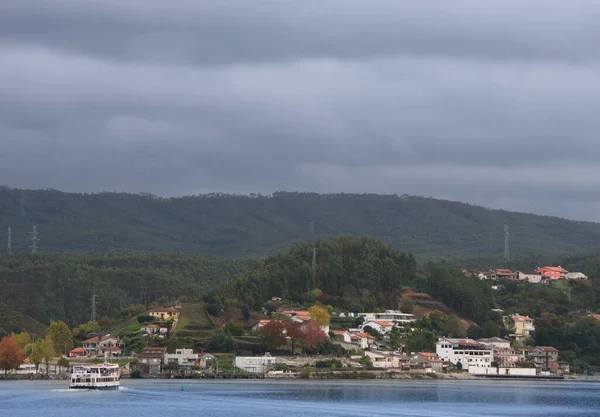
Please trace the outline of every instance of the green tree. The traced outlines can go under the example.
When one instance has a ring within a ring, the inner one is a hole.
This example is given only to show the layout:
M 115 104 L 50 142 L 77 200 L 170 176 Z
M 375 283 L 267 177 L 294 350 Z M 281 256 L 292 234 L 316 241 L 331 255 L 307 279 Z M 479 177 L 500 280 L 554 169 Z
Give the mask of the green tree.
M 238 324 L 232 323 L 228 323 L 225 327 L 225 331 L 232 336 L 243 336 L 245 332 L 244 327 Z
M 359 359 L 359 363 L 364 367 L 371 367 L 373 366 L 371 357 L 367 356 L 368 355 L 364 355 Z
M 62 357 L 58 359 L 57 364 L 60 368 L 62 374 L 62 368 L 67 368 L 69 367 L 69 363 L 68 359 Z
M 51 336 L 47 336 L 46 338 L 36 340 L 36 345 L 34 351 L 36 352 L 34 361 L 40 360 L 36 364 L 36 369 L 39 364 L 43 361 L 45 366 L 47 376 L 49 372 L 49 361 L 54 358 L 56 354 L 54 346 L 55 346 L 54 342 Z M 40 341 L 38 345 L 38 340 Z
M 11 336 L 15 341 L 19 349 L 24 350 L 31 344 L 31 337 L 29 333 L 25 332 L 22 332 L 17 334 L 14 333 L 13 332 Z
M 434 333 L 427 330 L 416 330 L 406 339 L 405 346 L 407 353 L 426 351 L 430 352 L 435 350 L 435 345 L 437 338 Z
M 47 330 L 47 337 L 50 337 L 54 344 L 54 352 L 58 353 L 61 352 L 66 355 L 72 349 L 73 343 L 72 337 L 72 333 L 68 326 L 64 322 L 60 321 L 56 321 L 51 323 Z

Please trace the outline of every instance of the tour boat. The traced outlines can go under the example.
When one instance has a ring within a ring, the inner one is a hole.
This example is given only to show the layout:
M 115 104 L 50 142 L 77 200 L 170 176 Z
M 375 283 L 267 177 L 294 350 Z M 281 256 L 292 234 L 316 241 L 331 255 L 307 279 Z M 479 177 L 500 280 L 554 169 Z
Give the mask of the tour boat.
M 108 390 L 115 390 L 119 388 L 120 384 L 120 376 L 119 365 L 105 362 L 103 364 L 97 365 L 74 365 L 72 370 L 70 389 L 85 389 Z

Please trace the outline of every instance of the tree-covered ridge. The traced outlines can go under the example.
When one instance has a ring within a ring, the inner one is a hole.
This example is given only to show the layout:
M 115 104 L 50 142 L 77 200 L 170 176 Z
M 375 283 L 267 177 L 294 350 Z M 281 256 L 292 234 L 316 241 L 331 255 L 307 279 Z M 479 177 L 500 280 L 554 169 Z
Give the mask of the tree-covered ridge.
M 153 251 L 193 251 L 229 257 L 240 257 L 269 254 L 288 249 L 294 242 L 344 235 L 379 237 L 399 250 L 413 252 L 417 258 L 427 261 L 443 257 L 463 257 L 469 255 L 501 254 L 503 250 L 503 227 L 509 225 L 511 253 L 545 252 L 550 254 L 590 250 L 600 244 L 600 224 L 489 209 L 462 203 L 419 197 L 365 194 L 324 194 L 279 192 L 271 196 L 252 195 L 248 196 L 216 194 L 165 199 L 152 196 L 117 193 L 84 194 L 66 193 L 53 190 L 22 190 L 2 188 L 0 192 L 0 231 L 13 227 L 13 252 L 30 252 L 32 226 L 37 226 L 40 234 L 39 251 L 103 251 L 126 250 Z M 0 241 L 0 252 L 6 252 L 6 239 Z
M 353 311 L 368 311 L 378 308 L 398 308 L 398 300 L 403 288 L 414 280 L 416 275 L 416 262 L 411 254 L 402 253 L 379 240 L 367 237 L 350 237 L 346 236 L 313 242 L 295 244 L 287 253 L 271 256 L 241 275 L 239 279 L 228 287 L 216 292 L 224 297 L 234 298 L 250 309 L 259 309 L 267 301 L 274 297 L 282 297 L 295 303 L 309 303 L 318 299 L 322 302 Z M 315 261 L 313 270 L 313 252 Z
M 33 255 L 0 256 L 0 302 L 24 315 L 30 316 L 48 325 L 52 320 L 63 320 L 72 327 L 90 320 L 92 295 L 97 295 L 97 315 L 117 317 L 121 309 L 133 304 L 148 305 L 161 297 L 196 297 L 204 295 L 219 285 L 233 278 L 250 265 L 251 261 L 227 260 L 190 253 L 151 253 L 131 252 L 102 254 L 82 253 L 40 253 Z

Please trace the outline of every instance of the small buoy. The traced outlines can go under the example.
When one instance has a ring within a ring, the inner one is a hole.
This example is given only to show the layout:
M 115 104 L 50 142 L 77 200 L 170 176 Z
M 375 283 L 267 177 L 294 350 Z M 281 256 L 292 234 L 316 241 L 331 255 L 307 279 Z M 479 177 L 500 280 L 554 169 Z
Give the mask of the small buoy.
M 181 391 L 184 391 L 184 387 L 182 384 L 181 389 Z

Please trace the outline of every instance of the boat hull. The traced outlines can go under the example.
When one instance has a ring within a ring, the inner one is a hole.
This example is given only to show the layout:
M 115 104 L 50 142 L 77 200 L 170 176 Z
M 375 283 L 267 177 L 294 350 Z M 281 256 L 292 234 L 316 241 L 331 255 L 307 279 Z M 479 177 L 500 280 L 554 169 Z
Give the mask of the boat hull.
M 117 390 L 119 389 L 119 385 L 114 385 L 116 386 L 72 386 L 68 387 L 71 389 L 88 390 Z

